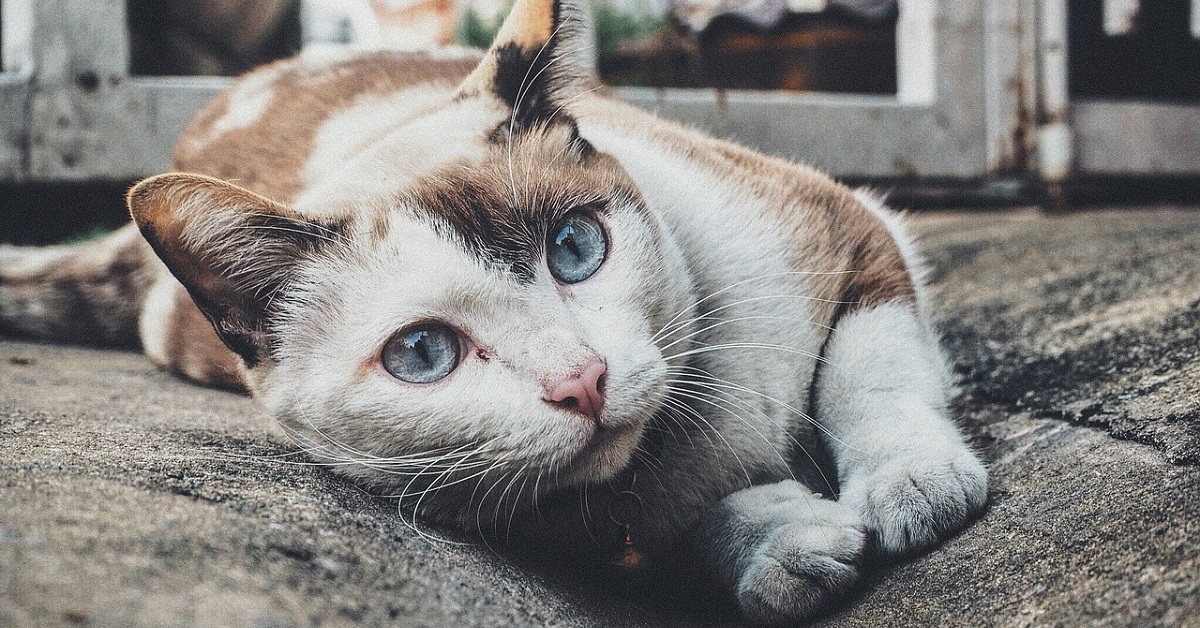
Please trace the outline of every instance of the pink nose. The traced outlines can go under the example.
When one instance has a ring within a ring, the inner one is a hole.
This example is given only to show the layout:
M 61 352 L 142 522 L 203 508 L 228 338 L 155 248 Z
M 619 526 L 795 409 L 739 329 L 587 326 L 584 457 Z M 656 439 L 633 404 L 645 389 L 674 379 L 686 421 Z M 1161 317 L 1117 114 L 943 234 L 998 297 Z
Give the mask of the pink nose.
M 544 399 L 552 405 L 579 413 L 594 420 L 599 421 L 604 405 L 604 393 L 606 374 L 606 365 L 602 360 L 596 359 L 587 363 L 579 372 L 547 386 Z

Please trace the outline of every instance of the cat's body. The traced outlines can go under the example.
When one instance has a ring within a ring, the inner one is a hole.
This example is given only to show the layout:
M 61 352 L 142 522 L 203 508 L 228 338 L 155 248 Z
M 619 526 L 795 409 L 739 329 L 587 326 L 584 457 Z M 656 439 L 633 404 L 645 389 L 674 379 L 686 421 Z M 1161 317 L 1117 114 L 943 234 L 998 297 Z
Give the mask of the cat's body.
M 248 386 L 310 454 L 430 519 L 532 547 L 564 550 L 622 564 L 696 562 L 756 620 L 781 623 L 814 613 L 855 582 L 870 530 L 884 555 L 921 550 L 964 524 L 985 502 L 986 473 L 945 414 L 949 377 L 922 308 L 915 257 L 898 221 L 876 202 L 815 171 L 713 139 L 597 94 L 573 72 L 564 27 L 571 9 L 555 3 L 520 2 L 488 56 L 443 58 L 376 53 L 324 60 L 300 57 L 248 75 L 201 113 L 176 149 L 177 169 L 210 176 L 166 175 L 143 182 L 129 194 L 135 220 L 166 268 L 133 232 L 119 233 L 85 251 L 44 252 L 41 262 L 18 250 L 0 251 L 0 325 L 51 337 L 83 316 L 54 313 L 54 298 L 85 307 L 123 290 L 129 302 L 114 320 L 139 316 L 141 343 L 156 362 L 204 383 Z M 834 479 L 808 487 L 793 480 L 793 469 L 824 444 L 837 466 L 838 501 L 813 494 L 833 491 Z

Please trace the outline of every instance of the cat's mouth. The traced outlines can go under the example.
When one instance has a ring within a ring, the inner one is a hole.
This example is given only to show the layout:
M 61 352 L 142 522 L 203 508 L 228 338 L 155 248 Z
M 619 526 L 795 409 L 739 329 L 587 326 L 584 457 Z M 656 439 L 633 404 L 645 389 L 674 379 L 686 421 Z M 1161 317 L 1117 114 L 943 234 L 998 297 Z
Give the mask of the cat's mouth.
M 572 457 L 570 467 L 574 475 L 583 481 L 602 481 L 613 477 L 628 465 L 641 439 L 644 425 L 641 421 L 611 426 L 597 427 Z

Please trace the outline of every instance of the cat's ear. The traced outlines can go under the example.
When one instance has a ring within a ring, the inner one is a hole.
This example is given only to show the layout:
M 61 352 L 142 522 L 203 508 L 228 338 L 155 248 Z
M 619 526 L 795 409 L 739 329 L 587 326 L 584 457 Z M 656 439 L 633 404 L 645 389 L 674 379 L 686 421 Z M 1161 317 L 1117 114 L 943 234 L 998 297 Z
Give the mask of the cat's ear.
M 273 299 L 294 277 L 298 263 L 341 240 L 344 226 L 338 223 L 320 224 L 306 220 L 284 206 L 228 182 L 199 175 L 172 173 L 145 179 L 130 190 L 127 200 L 133 218 L 148 242 L 214 326 L 222 341 L 252 368 L 270 356 L 269 331 Z
M 501 27 L 490 49 L 480 64 L 459 88 L 459 93 L 467 95 L 490 92 L 513 109 L 511 125 L 517 132 L 540 123 L 548 123 L 563 115 L 561 108 L 572 96 L 588 88 L 594 79 L 592 57 L 594 43 L 590 15 L 582 0 L 517 0 Z

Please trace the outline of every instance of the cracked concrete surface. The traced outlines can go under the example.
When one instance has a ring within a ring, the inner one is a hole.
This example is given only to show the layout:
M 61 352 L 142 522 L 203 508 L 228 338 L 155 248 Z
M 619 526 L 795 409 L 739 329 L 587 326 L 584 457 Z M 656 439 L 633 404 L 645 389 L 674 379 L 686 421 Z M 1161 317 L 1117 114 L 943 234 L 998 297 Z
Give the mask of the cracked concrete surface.
M 1200 626 L 1200 211 L 1158 209 L 1045 216 L 1032 211 L 922 215 L 915 220 L 932 264 L 933 302 L 964 390 L 953 408 L 992 468 L 991 503 L 981 520 L 928 555 L 876 567 L 856 594 L 814 625 L 1115 626 Z M 157 371 L 141 355 L 0 340 L 0 626 L 85 625 L 108 626 L 738 626 L 739 619 L 725 611 L 683 609 L 643 597 L 612 593 L 567 571 L 520 565 L 476 545 L 424 539 L 388 505 L 319 469 L 295 463 L 250 399 L 196 387 Z

